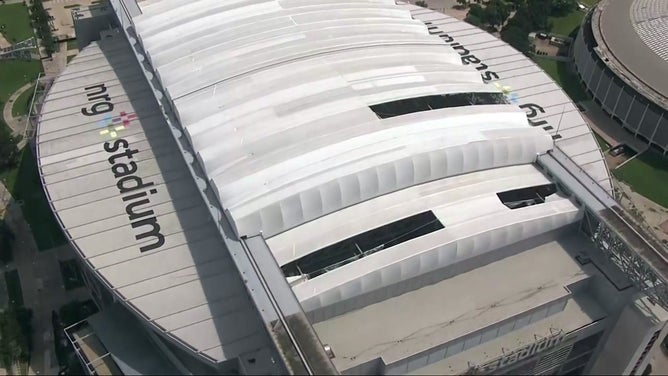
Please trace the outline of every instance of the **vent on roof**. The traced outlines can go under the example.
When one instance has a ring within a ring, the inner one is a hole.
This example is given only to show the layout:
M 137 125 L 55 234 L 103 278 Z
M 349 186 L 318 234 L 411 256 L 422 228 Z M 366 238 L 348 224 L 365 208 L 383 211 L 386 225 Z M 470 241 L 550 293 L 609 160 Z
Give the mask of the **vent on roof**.
M 518 189 L 497 193 L 497 195 L 504 205 L 511 209 L 515 209 L 544 203 L 547 197 L 556 193 L 557 189 L 555 184 L 548 184 L 544 185 Z
M 305 276 L 309 279 L 314 278 L 351 262 L 372 254 L 444 228 L 442 224 L 431 211 L 426 211 L 365 232 L 321 249 L 287 264 L 282 267 L 283 272 L 286 277 Z
M 477 105 L 506 104 L 508 103 L 503 93 L 482 93 L 462 93 L 439 95 L 434 95 L 404 99 L 374 105 L 370 106 L 371 110 L 381 119 L 389 118 L 417 112 L 426 111 L 443 108 Z

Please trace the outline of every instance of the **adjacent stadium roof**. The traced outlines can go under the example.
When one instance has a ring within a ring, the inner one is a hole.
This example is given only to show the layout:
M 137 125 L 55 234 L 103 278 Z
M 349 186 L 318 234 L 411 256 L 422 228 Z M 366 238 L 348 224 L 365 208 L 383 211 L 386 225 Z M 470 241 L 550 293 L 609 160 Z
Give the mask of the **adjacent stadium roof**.
M 597 51 L 606 64 L 614 69 L 617 75 L 663 108 L 668 110 L 668 78 L 665 73 L 668 69 L 668 41 L 666 37 L 668 33 L 668 3 L 664 0 L 606 0 L 597 5 L 592 18 L 592 26 L 595 38 L 598 44 Z

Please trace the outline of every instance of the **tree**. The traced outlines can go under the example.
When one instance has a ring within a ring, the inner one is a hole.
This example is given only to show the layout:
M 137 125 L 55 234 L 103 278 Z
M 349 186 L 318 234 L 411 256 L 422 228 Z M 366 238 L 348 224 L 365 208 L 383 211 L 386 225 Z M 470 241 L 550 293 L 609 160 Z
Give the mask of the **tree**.
M 552 0 L 551 9 L 551 14 L 554 16 L 564 16 L 576 10 L 577 8 L 577 0 Z
M 484 9 L 481 5 L 477 4 L 471 4 L 469 10 L 467 14 L 467 18 L 471 17 L 475 17 L 479 22 L 480 26 L 481 25 L 486 23 L 486 14 Z
M 526 54 L 531 50 L 531 45 L 528 39 L 528 34 L 523 30 L 515 26 L 510 26 L 512 27 L 504 28 L 501 32 L 501 38 L 507 43 L 519 51 Z
M 495 28 L 503 25 L 508 18 L 510 14 L 510 8 L 505 2 L 497 0 L 491 0 L 488 4 L 484 9 L 485 19 L 486 23 Z
M 541 30 L 549 30 L 549 25 L 548 18 L 551 13 L 551 8 L 552 4 L 551 0 L 532 0 L 527 2 L 528 16 L 532 23 L 532 31 Z
M 533 30 L 533 24 L 530 18 L 528 11 L 528 7 L 525 5 L 520 5 L 517 9 L 515 15 L 508 22 L 504 28 L 516 27 L 526 32 L 527 34 Z
M 470 4 L 470 0 L 457 0 L 457 2 L 462 8 L 466 8 Z
M 485 26 L 484 25 L 478 17 L 469 14 L 465 19 L 465 21 L 472 25 L 479 27 Z
M 19 139 L 12 134 L 8 126 L 0 119 L 0 171 L 4 171 L 13 168 L 18 164 L 20 153 L 17 146 Z

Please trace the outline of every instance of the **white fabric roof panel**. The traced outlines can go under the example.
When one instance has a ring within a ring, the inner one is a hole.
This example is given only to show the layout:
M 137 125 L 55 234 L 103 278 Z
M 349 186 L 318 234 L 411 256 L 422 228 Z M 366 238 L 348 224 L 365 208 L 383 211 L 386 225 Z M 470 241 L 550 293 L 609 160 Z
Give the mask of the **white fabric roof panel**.
M 400 244 L 365 257 L 310 280 L 297 284 L 293 288 L 305 311 L 310 311 L 370 292 L 465 260 L 579 221 L 582 213 L 576 205 L 566 198 L 550 199 L 543 204 L 512 210 L 504 206 L 496 196 L 496 189 L 486 195 L 473 197 L 433 209 L 434 214 L 445 224 L 445 228 Z M 430 184 L 410 189 L 424 188 L 428 190 Z
M 239 235 L 252 235 L 262 231 L 266 238 L 358 202 L 427 181 L 488 168 L 533 162 L 536 155 L 551 149 L 552 141 L 545 132 L 530 128 L 522 111 L 508 105 L 445 109 L 381 120 L 368 107 L 379 103 L 438 94 L 489 92 L 501 92 L 500 88 L 485 84 L 478 71 L 461 63 L 459 55 L 406 13 L 389 1 L 244 1 L 221 4 L 212 0 L 203 0 L 185 5 L 168 1 L 151 3 L 143 7 L 144 13 L 134 19 L 138 35 L 162 82 L 202 166 Z M 222 21 L 215 30 L 197 26 L 205 19 Z M 357 27 L 349 27 L 352 19 Z
M 610 193 L 612 188 L 606 163 L 590 129 L 568 96 L 553 81 L 546 73 L 542 72 L 532 60 L 521 53 L 506 45 L 493 46 L 490 42 L 490 34 L 467 23 L 434 11 L 408 4 L 403 4 L 402 9 L 409 9 L 414 18 L 426 22 L 430 22 L 431 34 L 439 33 L 447 45 L 456 46 L 462 60 L 481 69 L 481 74 L 487 74 L 486 81 L 503 87 L 512 102 L 525 108 L 531 120 L 540 127 L 552 127 L 546 131 L 553 135 L 559 133 L 562 137 L 554 141 L 556 146 L 560 148 L 594 179 Z M 541 72 L 535 75 L 519 69 L 520 67 L 529 68 L 529 72 Z M 576 127 L 581 131 L 569 130 L 565 130 Z M 586 158 L 579 157 L 586 154 Z
M 319 218 L 268 239 L 267 243 L 275 256 L 277 263 L 281 266 L 335 243 L 404 218 L 448 204 L 452 205 L 482 196 L 488 198 L 490 193 L 501 192 L 527 186 L 546 185 L 550 181 L 531 164 L 490 169 L 438 180 L 375 198 Z M 473 210 L 467 213 L 453 210 L 437 217 L 446 228 L 461 222 L 460 216 L 470 216 L 478 210 Z M 495 205 L 499 200 L 495 197 L 492 211 L 503 212 L 507 210 Z M 474 205 L 481 206 L 485 210 L 485 205 L 480 205 L 478 201 L 473 201 Z M 328 231 L 321 231 L 324 227 Z
M 229 212 L 239 232 L 243 234 L 263 233 L 269 237 L 300 224 L 362 201 L 384 194 L 433 180 L 485 169 L 534 162 L 535 156 L 551 149 L 552 139 L 540 129 L 506 129 L 485 124 L 478 126 L 470 123 L 460 127 L 455 117 L 449 124 L 438 122 L 433 125 L 446 125 L 429 129 L 428 125 L 411 125 L 375 133 L 371 136 L 353 139 L 346 143 L 321 149 L 285 163 L 278 163 L 272 167 L 239 180 L 234 185 L 225 185 L 225 179 L 213 178 L 221 203 Z
M 121 35 L 113 35 L 84 49 L 54 82 L 46 98 L 37 132 L 38 163 L 46 191 L 55 214 L 84 261 L 118 298 L 156 330 L 178 341 L 184 349 L 208 355 L 212 361 L 224 361 L 268 345 L 268 340 L 257 312 L 188 171 L 182 156 L 174 153 L 176 146 L 128 45 Z M 147 232 L 147 226 L 137 222 L 146 219 L 155 221 L 154 233 Z M 144 186 L 135 190 L 129 189 L 140 183 Z M 134 192 L 120 192 L 120 186 Z M 152 244 L 158 246 L 139 249 Z
M 430 205 L 447 228 L 360 260 L 294 287 L 296 294 L 308 311 L 454 263 L 577 221 L 581 213 L 568 199 L 560 198 L 519 210 L 508 210 L 495 195 L 498 189 L 514 189 L 547 181 L 531 164 L 538 155 L 552 149 L 557 131 L 556 143 L 600 183 L 609 185 L 606 165 L 588 127 L 564 92 L 532 61 L 503 42 L 476 27 L 427 9 L 388 1 L 287 0 L 192 1 L 162 0 L 141 3 L 143 14 L 134 18 L 137 34 L 212 187 L 238 235 L 263 234 L 281 264 L 342 239 L 401 212 L 407 214 Z M 504 93 L 510 103 L 437 109 L 380 119 L 369 106 L 428 95 L 482 92 Z M 363 207 L 397 199 L 391 210 L 362 224 L 349 218 L 363 217 Z M 417 201 L 427 187 L 433 190 L 430 200 Z M 429 29 L 417 21 L 434 20 Z M 337 223 L 349 223 L 345 230 L 337 229 Z M 476 197 L 450 201 L 477 192 Z

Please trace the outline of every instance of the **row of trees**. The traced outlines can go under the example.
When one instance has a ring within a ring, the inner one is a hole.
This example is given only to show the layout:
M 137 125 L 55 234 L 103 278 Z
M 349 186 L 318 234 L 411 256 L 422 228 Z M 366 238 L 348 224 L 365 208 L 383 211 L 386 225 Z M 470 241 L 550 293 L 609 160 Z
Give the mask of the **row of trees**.
M 31 17 L 33 21 L 33 26 L 37 31 L 38 35 L 42 41 L 42 45 L 45 49 L 47 54 L 50 55 L 56 51 L 57 43 L 52 34 L 50 22 L 50 17 L 43 5 L 42 0 L 33 0 L 31 8 L 30 6 Z
M 483 1 L 483 5 L 475 3 L 471 4 L 468 0 L 457 1 L 470 8 L 465 21 L 477 26 L 492 28 L 497 31 L 502 26 L 500 33 L 502 39 L 520 51 L 526 53 L 532 49 L 527 35 L 533 31 L 547 31 L 551 29 L 550 17 L 561 17 L 577 9 L 577 0 L 493 0 Z
M 483 27 L 487 26 L 496 30 L 499 27 L 503 25 L 510 15 L 512 9 L 508 2 L 501 0 L 489 0 L 484 7 L 476 3 L 470 5 L 470 8 L 466 18 L 466 21 L 476 26 Z
M 19 137 L 14 136 L 9 128 L 0 116 L 0 173 L 17 166 L 20 159 L 20 152 L 18 148 Z M 4 107 L 4 103 L 0 102 L 0 108 Z

